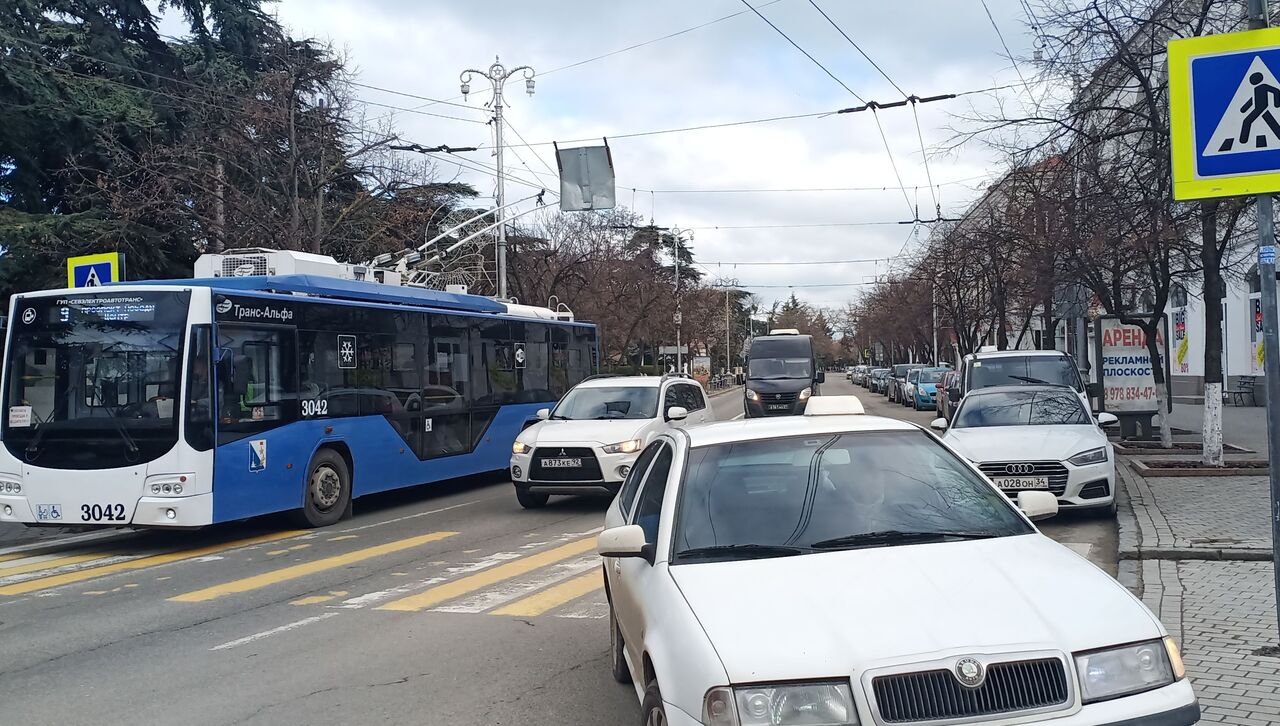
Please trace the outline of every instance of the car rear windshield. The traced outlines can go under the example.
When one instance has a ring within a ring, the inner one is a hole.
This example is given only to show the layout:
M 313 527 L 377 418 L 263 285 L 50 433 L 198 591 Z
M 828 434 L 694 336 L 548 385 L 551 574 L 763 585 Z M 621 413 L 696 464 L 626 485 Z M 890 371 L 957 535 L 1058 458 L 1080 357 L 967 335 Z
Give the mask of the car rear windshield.
M 551 414 L 552 419 L 586 420 L 597 419 L 648 419 L 657 416 L 658 386 L 636 386 L 596 387 L 576 387 L 568 392 Z
M 924 383 L 937 383 L 946 372 L 942 370 L 924 370 L 919 375 L 919 382 Z
M 1042 356 L 1015 356 L 980 359 L 971 362 L 969 388 L 976 389 L 989 387 L 1025 384 L 1042 385 L 1065 385 L 1079 391 L 1083 389 L 1072 358 L 1065 356 Z
M 985 536 L 1021 535 L 1031 531 L 1005 498 L 927 434 L 917 431 L 825 435 L 739 442 L 691 449 L 680 495 L 673 546 L 675 561 L 695 561 L 691 551 L 718 547 L 724 560 L 750 556 L 745 545 L 807 550 L 817 544 L 820 550 L 832 540 L 855 541 L 861 535 L 898 532 Z
M 1077 396 L 1068 391 L 1001 391 L 1003 392 L 974 393 L 964 399 L 952 425 L 957 428 L 973 427 L 1044 425 L 1079 425 L 1092 423 L 1090 417 Z

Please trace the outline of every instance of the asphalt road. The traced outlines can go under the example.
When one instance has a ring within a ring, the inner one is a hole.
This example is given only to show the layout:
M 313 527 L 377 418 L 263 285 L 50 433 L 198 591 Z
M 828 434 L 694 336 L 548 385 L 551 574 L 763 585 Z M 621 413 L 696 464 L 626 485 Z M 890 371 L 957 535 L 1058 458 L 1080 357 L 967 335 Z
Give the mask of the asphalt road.
M 606 608 L 593 543 L 606 503 L 600 499 L 556 498 L 542 511 L 522 511 L 508 482 L 471 480 L 360 500 L 353 518 L 327 530 L 297 531 L 276 518 L 213 528 L 197 533 L 125 533 L 87 541 L 42 540 L 0 555 L 0 723 L 363 724 L 367 723 L 484 725 L 538 723 L 591 726 L 639 721 L 635 694 L 608 677 Z M 1083 520 L 1051 524 L 1045 531 L 1114 571 L 1115 543 L 1113 524 Z M 719 419 L 741 414 L 740 392 L 712 399 Z M 864 395 L 869 409 L 919 421 L 929 418 Z M 842 379 L 824 387 L 828 395 L 852 390 Z

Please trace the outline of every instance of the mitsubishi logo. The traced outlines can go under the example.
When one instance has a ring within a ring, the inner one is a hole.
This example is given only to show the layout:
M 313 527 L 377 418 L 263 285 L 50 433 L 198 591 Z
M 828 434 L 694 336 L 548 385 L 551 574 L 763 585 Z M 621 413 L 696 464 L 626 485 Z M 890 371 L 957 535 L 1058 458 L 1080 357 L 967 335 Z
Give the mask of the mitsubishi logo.
M 566 450 L 562 448 L 560 452 L 560 456 L 563 457 L 567 455 Z
M 1005 467 L 1006 473 L 1016 475 L 1028 475 L 1033 473 L 1035 469 L 1034 465 L 1029 463 L 1016 463 L 1012 464 L 1007 464 Z

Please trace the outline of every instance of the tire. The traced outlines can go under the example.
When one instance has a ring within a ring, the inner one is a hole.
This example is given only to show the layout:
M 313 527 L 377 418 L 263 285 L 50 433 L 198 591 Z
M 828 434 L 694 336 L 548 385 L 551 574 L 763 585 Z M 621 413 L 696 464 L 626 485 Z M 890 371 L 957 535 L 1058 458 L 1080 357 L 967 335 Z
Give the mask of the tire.
M 666 717 L 664 706 L 657 682 L 649 683 L 642 701 L 642 726 L 668 726 L 669 722 Z
M 517 499 L 521 506 L 526 509 L 537 509 L 546 505 L 549 499 L 549 495 L 542 493 L 532 492 L 526 488 L 516 487 L 516 493 Z
M 1115 519 L 1118 512 L 1118 503 L 1114 498 L 1109 506 L 1091 510 L 1091 514 L 1098 519 Z
M 297 512 L 295 517 L 300 525 L 309 528 L 325 527 L 336 523 L 349 513 L 351 502 L 351 475 L 346 460 L 333 449 L 323 448 L 316 453 L 309 466 L 305 483 L 303 507 Z
M 911 404 L 911 408 L 916 411 L 920 411 L 921 410 L 918 403 L 917 399 L 913 397 Z
M 632 677 L 624 656 L 623 649 L 625 644 L 616 622 L 616 617 L 611 605 L 609 612 L 610 636 L 610 648 L 611 674 L 615 681 L 621 684 L 632 684 Z

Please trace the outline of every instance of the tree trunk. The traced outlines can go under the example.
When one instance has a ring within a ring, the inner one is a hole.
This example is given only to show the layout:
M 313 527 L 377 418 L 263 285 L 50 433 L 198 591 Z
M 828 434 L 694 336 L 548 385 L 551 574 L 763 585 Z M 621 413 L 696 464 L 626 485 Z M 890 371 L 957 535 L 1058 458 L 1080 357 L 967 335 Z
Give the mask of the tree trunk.
M 1223 466 L 1223 444 L 1222 417 L 1224 372 L 1222 368 L 1222 315 L 1221 302 L 1224 286 L 1217 240 L 1217 220 L 1218 202 L 1201 202 L 1201 248 L 1200 253 L 1203 270 L 1204 367 L 1205 377 L 1202 434 L 1202 463 L 1208 466 Z
M 1171 428 L 1168 419 L 1168 399 L 1166 387 L 1167 378 L 1165 374 L 1164 363 L 1157 336 L 1159 328 L 1160 318 L 1156 317 L 1144 322 L 1141 326 L 1145 335 L 1147 348 L 1152 365 L 1152 371 L 1156 392 L 1157 411 L 1155 417 L 1155 423 L 1159 426 L 1161 447 L 1168 449 L 1173 449 Z
M 214 213 L 211 247 L 210 251 L 216 254 L 224 251 L 226 247 L 226 223 L 225 200 L 226 188 L 224 164 L 220 156 L 215 159 L 214 171 L 215 177 Z
M 314 218 L 314 231 L 310 246 L 310 252 L 321 255 L 324 193 L 324 180 L 325 172 L 323 147 L 320 153 L 319 164 L 316 182 Z
M 1053 300 L 1052 295 L 1048 295 L 1042 303 L 1043 308 L 1042 314 L 1043 329 L 1041 341 L 1041 349 L 1046 350 L 1054 350 L 1056 347 L 1056 325 L 1057 321 L 1054 319 Z

